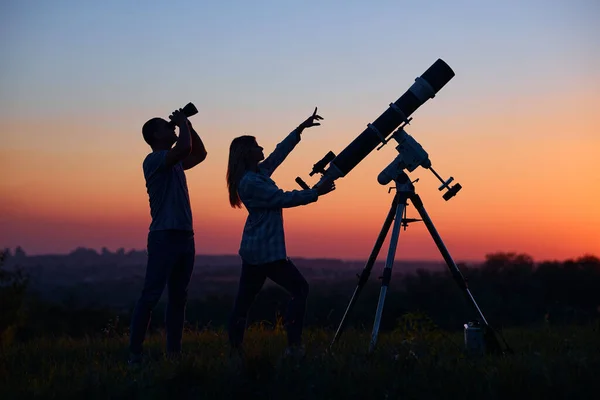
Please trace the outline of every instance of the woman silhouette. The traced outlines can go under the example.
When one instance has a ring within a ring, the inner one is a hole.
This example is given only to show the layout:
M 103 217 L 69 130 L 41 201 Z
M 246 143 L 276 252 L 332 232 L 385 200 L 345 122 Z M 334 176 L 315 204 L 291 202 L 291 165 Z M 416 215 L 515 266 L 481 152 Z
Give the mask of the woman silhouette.
M 227 175 L 226 177 L 231 207 L 238 208 L 244 205 L 249 213 L 244 228 L 239 253 L 242 260 L 242 266 L 237 295 L 229 323 L 229 338 L 232 348 L 241 354 L 243 339 L 248 311 L 267 277 L 288 291 L 292 297 L 284 317 L 284 322 L 287 333 L 288 346 L 283 356 L 304 356 L 304 349 L 301 338 L 309 285 L 303 276 L 287 256 L 282 214 L 282 209 L 300 206 L 316 202 L 320 196 L 330 192 L 336 188 L 332 181 L 324 181 L 315 189 L 284 191 L 278 187 L 270 177 L 276 169 L 299 142 L 304 129 L 321 125 L 316 121 L 324 119 L 315 112 L 289 134 L 266 159 L 254 136 L 245 135 L 233 139 L 230 148 Z

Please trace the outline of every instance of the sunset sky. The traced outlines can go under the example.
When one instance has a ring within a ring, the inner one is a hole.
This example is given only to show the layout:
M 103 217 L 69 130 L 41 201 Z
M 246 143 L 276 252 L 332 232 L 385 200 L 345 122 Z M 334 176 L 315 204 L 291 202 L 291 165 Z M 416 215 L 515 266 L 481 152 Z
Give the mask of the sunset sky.
M 225 180 L 230 140 L 241 134 L 254 134 L 267 153 L 318 106 L 323 126 L 306 130 L 300 144 L 272 177 L 283 190 L 297 189 L 296 176 L 313 185 L 319 178 L 309 176 L 312 166 L 330 150 L 338 154 L 412 84 L 438 57 L 447 62 L 457 75 L 433 98 L 416 111 L 407 131 L 426 149 L 437 172 L 464 186 L 456 197 L 446 202 L 431 171 L 420 168 L 410 174 L 441 236 L 455 260 L 478 260 L 495 251 L 525 252 L 538 260 L 571 258 L 600 251 L 600 1 L 583 1 L 351 1 L 172 1 L 150 2 L 110 1 L 10 1 L 0 4 L 0 134 L 0 248 L 22 246 L 28 254 L 65 253 L 77 247 L 144 249 L 150 217 L 141 163 L 150 149 L 141 137 L 141 125 L 152 116 L 167 117 L 172 110 L 194 101 L 200 112 L 191 119 L 209 151 L 206 161 L 187 173 L 199 254 L 236 254 L 247 211 L 229 208 Z M 289 256 L 367 259 L 393 198 L 376 177 L 398 154 L 393 141 L 380 151 L 374 151 L 347 176 L 337 181 L 337 189 L 314 204 L 284 211 Z M 418 223 L 401 232 L 397 259 L 442 260 L 423 223 Z M 407 217 L 419 217 L 411 204 Z M 387 242 L 379 257 L 386 257 Z

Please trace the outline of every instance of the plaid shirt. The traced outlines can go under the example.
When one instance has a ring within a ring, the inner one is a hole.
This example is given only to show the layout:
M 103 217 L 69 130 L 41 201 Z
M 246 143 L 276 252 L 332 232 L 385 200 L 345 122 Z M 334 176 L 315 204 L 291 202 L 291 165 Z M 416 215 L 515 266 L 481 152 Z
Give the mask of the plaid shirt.
M 317 189 L 282 191 L 270 177 L 274 171 L 285 159 L 288 155 L 300 141 L 300 133 L 294 130 L 286 137 L 264 161 L 260 163 L 258 172 L 247 171 L 240 181 L 238 188 L 238 193 L 242 202 L 249 213 L 244 227 L 239 254 L 244 261 L 250 264 L 261 264 L 287 258 L 283 221 L 282 208 L 288 208 L 308 204 L 318 200 Z

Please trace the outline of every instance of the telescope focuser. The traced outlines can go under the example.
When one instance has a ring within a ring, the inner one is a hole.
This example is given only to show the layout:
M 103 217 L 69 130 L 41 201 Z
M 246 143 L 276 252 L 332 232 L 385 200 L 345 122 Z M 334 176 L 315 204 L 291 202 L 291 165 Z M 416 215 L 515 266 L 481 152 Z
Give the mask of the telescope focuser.
M 309 176 L 313 176 L 315 173 L 319 173 L 323 174 L 325 173 L 324 169 L 328 163 L 332 161 L 336 156 L 332 151 L 329 151 L 322 159 L 313 165 L 313 169 L 312 170 L 309 174 Z
M 316 173 L 325 174 L 325 167 L 337 156 L 330 150 L 323 158 L 313 165 L 313 168 L 309 175 L 312 176 Z M 301 188 L 306 190 L 311 188 L 298 176 L 295 180 Z

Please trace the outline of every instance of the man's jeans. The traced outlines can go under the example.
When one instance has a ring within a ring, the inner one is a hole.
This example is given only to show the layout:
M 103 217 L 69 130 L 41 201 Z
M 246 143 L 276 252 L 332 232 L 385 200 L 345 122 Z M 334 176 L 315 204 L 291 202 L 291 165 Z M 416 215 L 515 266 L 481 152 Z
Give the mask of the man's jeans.
M 148 236 L 147 250 L 148 256 L 144 286 L 140 297 L 133 312 L 130 329 L 130 351 L 135 354 L 140 354 L 150 321 L 152 312 L 159 300 L 165 287 L 168 286 L 168 301 L 165 318 L 167 343 L 167 352 L 174 353 L 180 352 L 187 299 L 188 287 L 194 266 L 195 252 L 194 233 L 189 231 L 164 230 L 162 231 L 151 231 Z
M 310 286 L 289 258 L 287 259 L 265 264 L 251 265 L 243 262 L 237 295 L 233 311 L 230 317 L 229 326 L 229 339 L 232 347 L 237 347 L 242 344 L 249 310 L 256 296 L 261 289 L 267 277 L 285 289 L 293 296 L 288 306 L 284 319 L 289 345 L 295 345 L 300 344 L 301 340 L 307 298 Z

